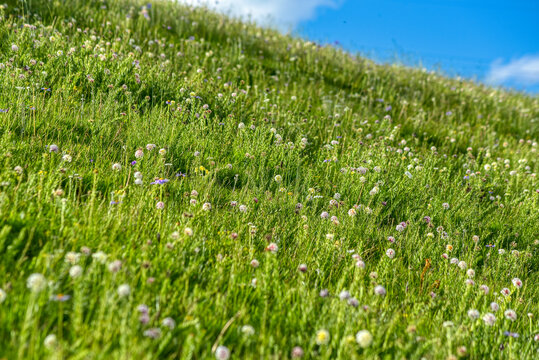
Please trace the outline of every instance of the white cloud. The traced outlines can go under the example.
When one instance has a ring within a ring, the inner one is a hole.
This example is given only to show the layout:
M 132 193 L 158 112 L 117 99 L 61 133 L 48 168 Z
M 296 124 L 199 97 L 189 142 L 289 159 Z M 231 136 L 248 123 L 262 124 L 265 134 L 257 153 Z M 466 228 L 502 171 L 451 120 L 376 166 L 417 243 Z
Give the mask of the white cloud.
M 492 84 L 505 84 L 530 85 L 534 85 L 539 84 L 539 55 L 527 55 L 504 64 L 500 59 L 491 65 L 489 72 L 486 77 L 486 82 Z
M 191 5 L 207 5 L 208 7 L 227 14 L 244 18 L 250 18 L 258 23 L 262 25 L 272 25 L 276 26 L 282 30 L 293 28 L 296 24 L 302 21 L 312 19 L 316 14 L 316 10 L 321 7 L 325 7 L 336 8 L 343 0 L 177 0 L 181 3 L 185 3 Z

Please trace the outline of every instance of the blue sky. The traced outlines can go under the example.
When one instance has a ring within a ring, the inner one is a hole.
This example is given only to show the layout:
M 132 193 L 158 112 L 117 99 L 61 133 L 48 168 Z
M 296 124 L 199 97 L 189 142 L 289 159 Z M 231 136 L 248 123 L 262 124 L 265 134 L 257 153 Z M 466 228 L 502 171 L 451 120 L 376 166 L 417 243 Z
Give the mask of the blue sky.
M 452 76 L 458 75 L 495 85 L 500 85 L 539 94 L 539 0 L 331 0 L 209 0 L 208 5 L 233 15 L 249 17 L 264 25 L 272 25 L 318 42 L 335 44 L 347 50 L 361 53 L 380 62 L 392 62 L 397 61 L 416 66 L 420 65 L 441 71 Z M 201 0 L 179 0 L 197 5 Z

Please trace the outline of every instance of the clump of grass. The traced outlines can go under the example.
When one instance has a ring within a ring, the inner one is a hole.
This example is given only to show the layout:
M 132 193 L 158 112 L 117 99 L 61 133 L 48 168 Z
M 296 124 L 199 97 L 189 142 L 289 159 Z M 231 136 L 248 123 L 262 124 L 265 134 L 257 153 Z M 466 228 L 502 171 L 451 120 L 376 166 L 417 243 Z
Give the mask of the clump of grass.
M 280 358 L 532 358 L 537 352 L 538 333 L 537 252 L 539 229 L 537 170 L 538 98 L 506 92 L 420 70 L 376 64 L 329 47 L 287 36 L 209 12 L 164 1 L 57 1 L 10 2 L 0 9 L 0 357 L 8 358 Z

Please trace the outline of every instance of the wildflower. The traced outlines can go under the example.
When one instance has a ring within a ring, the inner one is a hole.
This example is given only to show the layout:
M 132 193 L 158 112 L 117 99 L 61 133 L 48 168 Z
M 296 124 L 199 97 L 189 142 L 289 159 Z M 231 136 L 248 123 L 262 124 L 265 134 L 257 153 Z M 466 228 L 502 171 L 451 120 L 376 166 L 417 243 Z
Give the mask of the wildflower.
M 479 287 L 480 291 L 481 289 L 486 296 L 489 292 L 489 287 L 486 285 L 482 285 Z
M 66 154 L 62 156 L 62 161 L 69 162 L 73 161 L 72 160 L 72 159 L 71 155 L 67 154 Z
M 298 266 L 298 270 L 303 273 L 307 271 L 307 265 L 305 264 L 301 264 Z
M 340 300 L 346 300 L 350 298 L 351 296 L 349 292 L 345 290 L 344 290 L 340 292 L 339 295 Z
M 348 214 L 351 218 L 352 217 L 356 216 L 357 212 L 354 208 L 352 208 L 348 210 Z
M 322 330 L 317 331 L 316 336 L 316 343 L 319 345 L 324 345 L 328 344 L 330 339 L 330 335 L 328 331 L 324 329 L 320 329 Z
M 136 150 L 135 154 L 135 158 L 139 159 L 143 157 L 144 155 L 144 153 L 142 149 L 137 149 L 139 150 Z
M 516 278 L 512 279 L 512 281 L 513 285 L 517 288 L 521 288 L 523 284 L 521 280 L 519 278 Z
M 147 150 L 149 151 L 153 150 L 156 146 L 155 144 L 147 144 L 146 147 Z
M 150 338 L 155 339 L 159 338 L 161 336 L 161 332 L 160 328 L 152 328 L 148 329 L 143 332 L 143 335 Z
M 69 251 L 71 252 L 67 252 L 64 259 L 66 262 L 71 264 L 74 265 L 78 263 L 80 258 L 80 253 L 73 252 Z
M 254 329 L 251 325 L 243 325 L 241 329 L 241 331 L 244 335 L 249 336 L 251 336 L 255 334 L 255 330 Z
M 165 205 L 164 202 L 160 201 L 156 203 L 156 208 L 160 210 L 163 209 L 164 209 Z
M 225 360 L 229 359 L 230 355 L 230 350 L 225 346 L 218 346 L 215 352 L 215 355 L 216 359 L 221 360 Z
M 0 304 L 4 302 L 6 300 L 7 296 L 6 292 L 2 289 L 0 287 Z
M 101 251 L 95 252 L 97 253 L 92 254 L 92 258 L 94 259 L 102 264 L 103 264 L 106 262 L 108 255 Z
M 487 314 L 483 315 L 483 318 L 482 318 L 484 322 L 487 326 L 493 326 L 496 321 L 496 318 L 494 314 L 490 313 L 485 313 Z
M 506 297 L 510 295 L 511 293 L 509 289 L 507 288 L 503 288 L 500 292 L 502 295 Z
M 49 152 L 58 152 L 59 150 L 58 146 L 54 144 L 53 144 L 49 146 Z
M 15 166 L 13 170 L 19 175 L 21 175 L 23 172 L 23 168 L 20 166 Z
M 203 210 L 206 211 L 210 211 L 212 207 L 210 203 L 204 203 L 202 207 Z
M 131 288 L 130 287 L 128 284 L 123 284 L 118 287 L 117 292 L 120 297 L 125 297 L 129 296 L 131 292 Z
M 376 186 L 374 187 L 370 190 L 369 194 L 372 196 L 376 195 L 379 191 L 379 188 Z
M 377 285 L 374 289 L 374 293 L 377 295 L 382 296 L 382 297 L 386 295 L 386 289 L 382 286 L 381 285 Z
M 159 150 L 159 154 L 163 156 L 166 155 L 166 149 L 162 148 Z
M 184 234 L 188 236 L 193 236 L 193 230 L 191 228 L 187 227 L 184 230 Z
M 473 278 L 475 275 L 475 271 L 472 269 L 468 269 L 467 271 L 467 275 L 469 278 Z
M 295 359 L 300 358 L 304 356 L 304 352 L 302 348 L 299 346 L 297 346 L 293 348 L 291 353 L 291 357 Z
M 55 294 L 57 295 L 53 295 L 51 298 L 52 301 L 63 302 L 68 301 L 71 297 L 70 295 L 64 294 Z
M 165 327 L 169 328 L 171 330 L 175 328 L 176 324 L 175 320 L 170 317 L 167 317 L 163 319 L 162 324 Z
M 391 259 L 393 259 L 395 255 L 395 250 L 394 250 L 390 248 L 386 251 L 386 255 Z
M 113 273 L 117 273 L 121 268 L 122 267 L 122 263 L 120 260 L 116 260 L 108 264 L 108 270 Z
M 73 278 L 76 278 L 81 276 L 83 271 L 81 266 L 77 265 L 75 265 L 71 267 L 69 271 L 69 275 Z
M 239 208 L 240 212 L 246 212 L 247 210 L 247 206 L 245 205 L 240 205 Z
M 57 345 L 57 339 L 56 335 L 52 334 L 50 334 L 46 336 L 44 340 L 44 345 L 46 349 L 50 350 L 54 349 Z
M 272 252 L 272 253 L 276 253 L 278 251 L 278 247 L 276 243 L 271 243 L 267 246 L 266 250 Z
M 466 262 L 462 261 L 461 260 L 458 264 L 458 267 L 463 270 L 464 270 L 468 267 L 467 266 Z
M 499 305 L 495 302 L 491 302 L 490 305 L 491 310 L 495 312 L 497 312 L 499 309 Z
M 391 243 L 395 243 L 395 238 L 393 236 L 389 236 L 388 239 L 389 242 Z
M 122 167 L 121 164 L 117 163 L 114 163 L 112 166 L 112 170 L 115 171 L 120 171 Z
M 515 311 L 511 309 L 509 309 L 504 312 L 504 316 L 508 319 L 512 321 L 515 321 L 517 317 L 517 315 Z
M 360 347 L 365 348 L 369 347 L 372 344 L 373 338 L 372 334 L 367 330 L 360 330 L 356 335 L 356 341 L 359 345 Z
M 325 211 L 321 213 L 321 218 L 323 219 L 327 219 L 329 217 L 329 213 Z
M 251 259 L 250 265 L 254 268 L 258 268 L 259 266 L 260 265 L 258 260 L 257 259 L 253 259 L 252 261 Z
M 37 273 L 33 273 L 28 277 L 27 282 L 27 288 L 28 288 L 34 293 L 38 293 L 45 289 L 47 285 L 47 282 L 45 277 L 41 274 Z
M 274 179 L 277 183 L 283 182 L 282 181 L 282 176 L 280 175 L 276 175 Z
M 443 202 L 442 207 L 447 210 L 448 208 L 449 210 L 449 206 L 450 207 L 448 203 L 444 203 Z
M 467 313 L 470 318 L 470 319 L 474 320 L 479 318 L 480 314 L 478 310 L 474 309 L 469 309 Z

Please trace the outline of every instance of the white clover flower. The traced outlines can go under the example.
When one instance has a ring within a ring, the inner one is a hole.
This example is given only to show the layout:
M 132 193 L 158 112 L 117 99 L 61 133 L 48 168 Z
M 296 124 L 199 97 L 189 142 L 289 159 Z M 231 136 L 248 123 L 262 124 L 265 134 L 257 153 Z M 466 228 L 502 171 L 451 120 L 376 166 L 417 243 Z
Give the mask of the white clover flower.
M 386 251 L 386 255 L 391 259 L 393 259 L 395 256 L 395 250 L 394 250 L 390 248 Z
M 512 321 L 515 321 L 517 317 L 517 315 L 515 311 L 511 309 L 509 309 L 504 312 L 504 316 L 508 319 Z
M 172 330 L 173 329 L 175 328 L 176 324 L 175 320 L 170 317 L 167 317 L 163 319 L 162 324 L 163 326 L 168 328 Z
M 360 347 L 365 348 L 369 347 L 372 344 L 373 338 L 372 334 L 367 330 L 360 330 L 356 335 L 356 341 L 359 345 Z
M 29 276 L 27 280 L 27 288 L 29 288 L 32 292 L 37 293 L 41 292 L 43 290 L 47 287 L 47 283 L 46 279 L 43 275 L 38 273 L 34 273 Z
M 131 288 L 130 287 L 128 284 L 123 284 L 118 287 L 117 292 L 120 297 L 125 297 L 129 296 L 131 292 Z
M 81 266 L 77 265 L 75 265 L 71 267 L 69 271 L 69 275 L 73 278 L 77 278 L 81 276 L 83 271 Z
M 496 321 L 496 318 L 494 314 L 490 313 L 485 313 L 487 314 L 483 315 L 483 319 L 484 323 L 488 326 L 493 326 Z
M 467 313 L 469 317 L 473 320 L 478 319 L 480 315 L 479 311 L 475 309 L 469 309 Z
M 229 359 L 230 355 L 230 350 L 225 346 L 218 346 L 215 352 L 215 355 L 216 359 L 221 360 L 225 360 Z
M 108 256 L 107 254 L 102 251 L 99 251 L 93 254 L 92 253 L 92 258 L 102 264 L 105 264 L 107 260 Z
M 385 296 L 386 294 L 386 289 L 382 286 L 381 285 L 377 285 L 374 289 L 374 293 L 379 296 Z
M 523 284 L 521 280 L 518 278 L 513 278 L 512 280 L 512 284 L 517 288 L 521 288 Z
M 5 301 L 7 297 L 7 293 L 2 289 L 0 287 L 0 304 L 4 302 Z
M 65 258 L 64 258 L 67 263 L 74 265 L 78 263 L 80 259 L 81 254 L 79 253 L 70 251 L 66 253 Z
M 53 350 L 57 345 L 57 339 L 56 335 L 52 334 L 48 334 L 44 340 L 44 344 L 45 348 L 49 350 Z
M 249 336 L 251 336 L 255 334 L 255 329 L 250 325 L 243 325 L 241 329 L 241 331 L 244 335 Z

